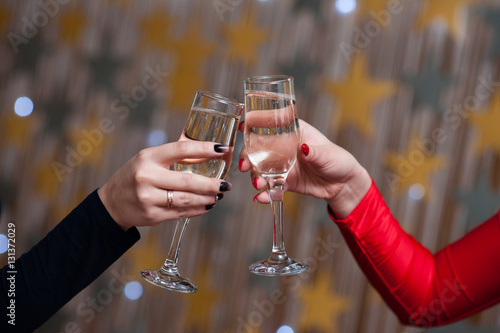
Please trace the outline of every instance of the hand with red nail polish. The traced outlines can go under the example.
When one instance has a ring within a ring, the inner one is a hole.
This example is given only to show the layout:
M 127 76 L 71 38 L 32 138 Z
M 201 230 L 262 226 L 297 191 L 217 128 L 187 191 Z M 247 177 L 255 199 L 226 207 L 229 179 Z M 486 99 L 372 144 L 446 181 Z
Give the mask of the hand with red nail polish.
M 286 184 L 287 191 L 311 195 L 317 198 L 325 199 L 329 207 L 328 214 L 339 227 L 360 268 L 387 303 L 403 325 L 425 327 L 445 325 L 483 310 L 500 302 L 500 271 L 498 267 L 500 248 L 500 214 L 495 214 L 463 237 L 434 254 L 404 231 L 392 214 L 368 173 L 350 153 L 330 141 L 315 128 L 303 121 L 299 121 L 302 142 L 297 146 L 297 161 L 289 173 Z M 241 153 L 241 171 L 245 172 L 251 170 L 252 184 L 258 190 L 265 188 L 265 182 L 252 169 L 244 149 Z M 437 300 L 441 310 L 431 317 L 416 310 L 424 308 Z M 449 289 L 449 281 L 460 281 L 454 285 L 458 291 L 451 302 L 442 295 Z M 269 203 L 268 191 L 262 191 L 252 200 L 262 203 Z
M 302 141 L 297 148 L 298 152 L 297 162 L 290 172 L 285 186 L 287 191 L 310 195 L 321 199 L 325 199 L 335 213 L 340 217 L 348 214 L 361 200 L 368 190 L 371 184 L 371 178 L 366 171 L 349 152 L 333 143 L 315 128 L 301 119 L 299 122 Z M 252 186 L 261 192 L 266 186 L 265 180 L 252 167 L 244 148 L 240 154 L 239 168 L 241 172 L 251 171 Z M 269 203 L 269 196 L 265 190 L 255 196 L 254 200 L 263 203 Z
M 242 121 L 239 123 L 238 130 L 243 133 L 244 131 L 244 125 L 245 121 Z
M 304 144 L 301 145 L 302 152 L 303 152 L 305 156 L 308 156 L 309 154 L 309 147 L 308 145 L 304 143 Z

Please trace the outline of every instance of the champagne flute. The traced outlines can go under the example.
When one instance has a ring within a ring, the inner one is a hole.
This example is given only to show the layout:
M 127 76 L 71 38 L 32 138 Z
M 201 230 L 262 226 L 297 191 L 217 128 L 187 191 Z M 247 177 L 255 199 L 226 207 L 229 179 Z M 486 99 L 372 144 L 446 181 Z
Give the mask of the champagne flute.
M 285 190 L 285 183 L 289 172 L 296 162 L 298 146 L 300 142 L 300 135 L 298 117 L 296 110 L 293 77 L 281 75 L 273 76 L 259 76 L 246 79 L 244 83 L 245 91 L 245 107 L 244 140 L 249 159 L 253 166 L 265 179 L 272 207 L 274 224 L 272 253 L 268 259 L 254 263 L 249 268 L 251 272 L 258 275 L 275 276 L 297 274 L 306 270 L 308 266 L 289 258 L 285 250 L 283 238 L 283 197 Z
M 217 94 L 205 91 L 197 91 L 187 122 L 179 140 L 210 141 L 230 146 L 229 152 L 223 155 L 223 157 L 201 162 L 184 160 L 174 165 L 174 170 L 184 172 L 195 173 L 209 177 L 223 179 L 227 174 L 229 170 L 240 117 L 243 110 L 244 104 Z M 177 220 L 174 234 L 168 254 L 163 266 L 159 269 L 152 269 L 142 270 L 140 274 L 145 280 L 157 286 L 170 290 L 186 293 L 196 292 L 199 288 L 193 281 L 180 275 L 177 264 L 182 237 L 190 218 L 184 218 Z

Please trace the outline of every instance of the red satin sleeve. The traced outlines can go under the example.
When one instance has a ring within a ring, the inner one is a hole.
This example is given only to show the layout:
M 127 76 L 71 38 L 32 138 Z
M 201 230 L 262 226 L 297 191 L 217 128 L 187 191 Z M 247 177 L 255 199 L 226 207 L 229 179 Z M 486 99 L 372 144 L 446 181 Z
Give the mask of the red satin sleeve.
M 388 208 L 373 182 L 371 188 L 359 204 L 346 219 L 341 220 L 335 219 L 333 212 L 329 211 L 331 217 L 340 229 L 357 262 L 370 281 L 403 324 L 423 327 L 438 326 L 456 321 L 500 302 L 500 220 L 498 214 L 489 219 L 457 241 L 445 247 L 434 255 L 403 230 Z

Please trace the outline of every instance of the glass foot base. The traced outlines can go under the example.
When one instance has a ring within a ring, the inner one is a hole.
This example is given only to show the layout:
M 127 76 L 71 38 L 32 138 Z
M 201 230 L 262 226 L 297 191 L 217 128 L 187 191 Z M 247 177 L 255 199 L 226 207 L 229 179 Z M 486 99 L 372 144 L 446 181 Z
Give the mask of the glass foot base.
M 282 261 L 277 261 L 269 259 L 254 263 L 249 266 L 250 272 L 257 275 L 268 276 L 280 276 L 298 274 L 304 272 L 309 266 L 293 260 L 292 258 L 287 258 Z
M 155 270 L 143 270 L 140 272 L 140 276 L 150 283 L 159 287 L 173 291 L 185 293 L 193 293 L 198 290 L 198 286 L 192 281 L 177 274 L 172 275 L 163 273 L 159 268 Z

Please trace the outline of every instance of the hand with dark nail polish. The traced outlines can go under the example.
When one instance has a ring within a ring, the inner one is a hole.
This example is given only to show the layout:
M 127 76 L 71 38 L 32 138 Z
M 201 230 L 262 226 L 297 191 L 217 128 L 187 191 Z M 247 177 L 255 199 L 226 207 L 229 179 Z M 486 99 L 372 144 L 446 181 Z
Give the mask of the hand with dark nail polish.
M 216 144 L 214 147 L 214 151 L 217 152 L 229 152 L 229 146 L 220 144 Z
M 221 182 L 220 185 L 219 189 L 222 193 L 223 192 L 231 190 L 232 186 L 230 183 L 223 181 L 225 182 Z

